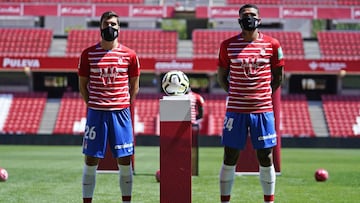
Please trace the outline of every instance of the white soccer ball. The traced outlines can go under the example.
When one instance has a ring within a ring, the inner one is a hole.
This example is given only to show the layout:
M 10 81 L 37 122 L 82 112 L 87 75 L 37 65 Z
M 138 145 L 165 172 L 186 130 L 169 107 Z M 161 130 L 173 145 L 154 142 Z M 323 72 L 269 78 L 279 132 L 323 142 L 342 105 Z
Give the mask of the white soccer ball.
M 189 89 L 189 80 L 185 73 L 181 72 L 183 71 L 174 70 L 172 71 L 170 71 L 165 74 L 162 80 L 162 88 L 165 93 L 170 96 L 175 96 L 182 95 L 186 94 Z

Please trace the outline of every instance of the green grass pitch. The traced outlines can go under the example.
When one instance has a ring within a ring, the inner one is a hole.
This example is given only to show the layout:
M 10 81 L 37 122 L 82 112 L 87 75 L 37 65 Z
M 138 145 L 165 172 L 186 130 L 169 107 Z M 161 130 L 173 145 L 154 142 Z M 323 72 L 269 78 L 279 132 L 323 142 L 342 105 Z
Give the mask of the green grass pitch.
M 10 178 L 5 182 L 0 182 L 0 203 L 76 203 L 81 202 L 81 179 L 83 163 L 83 157 L 80 146 L 34 146 L 12 145 L 0 145 L 0 167 L 7 169 Z M 360 202 L 360 150 L 356 149 L 305 149 L 283 148 L 281 152 L 281 175 L 277 176 L 276 194 L 275 198 L 276 202 L 291 203 L 301 203 L 305 202 L 312 203 L 352 203 Z M 154 174 L 159 167 L 159 147 L 148 147 L 136 146 L 133 203 L 154 203 L 159 202 L 159 183 L 156 182 Z M 193 193 L 192 198 L 194 203 L 214 203 L 219 202 L 219 192 L 218 179 L 222 156 L 222 148 L 216 147 L 201 147 L 199 151 L 199 176 L 193 177 L 192 188 Z M 257 176 L 236 176 L 232 194 L 233 202 L 255 203 L 262 202 L 262 194 L 260 184 Z M 102 174 L 97 174 L 97 183 L 93 202 L 105 203 L 120 202 L 120 196 L 117 174 Z M 329 173 L 329 179 L 325 182 L 315 182 L 314 173 L 317 168 L 326 168 Z

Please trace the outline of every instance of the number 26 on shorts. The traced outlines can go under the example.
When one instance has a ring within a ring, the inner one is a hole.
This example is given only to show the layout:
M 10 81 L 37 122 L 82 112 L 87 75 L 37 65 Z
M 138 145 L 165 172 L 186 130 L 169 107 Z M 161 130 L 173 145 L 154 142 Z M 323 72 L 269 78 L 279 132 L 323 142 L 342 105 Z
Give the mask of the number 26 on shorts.
M 84 136 L 86 140 L 87 139 L 93 140 L 97 137 L 96 136 L 95 126 L 90 127 L 87 125 L 86 124 Z

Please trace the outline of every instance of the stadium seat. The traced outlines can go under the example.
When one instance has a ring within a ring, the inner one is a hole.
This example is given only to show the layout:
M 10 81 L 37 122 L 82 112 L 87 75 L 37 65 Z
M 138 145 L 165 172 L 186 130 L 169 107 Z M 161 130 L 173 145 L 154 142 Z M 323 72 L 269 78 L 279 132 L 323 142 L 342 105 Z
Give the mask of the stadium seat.
M 150 30 L 130 30 L 122 29 L 119 35 L 119 42 L 132 49 L 137 53 L 139 57 L 169 58 L 176 58 L 177 50 L 178 35 L 176 31 Z M 81 55 L 82 50 L 88 47 L 88 46 L 96 44 L 100 39 L 100 34 L 98 29 L 94 30 L 70 30 L 68 36 L 67 46 L 66 51 L 66 55 L 70 57 L 77 57 Z
M 195 29 L 192 34 L 193 46 L 193 54 L 194 58 L 217 58 L 220 45 L 222 41 L 228 38 L 239 34 L 239 30 L 219 30 L 199 29 Z M 305 55 L 302 37 L 300 32 L 285 32 L 267 31 L 263 33 L 278 39 L 282 46 L 285 58 L 290 59 L 304 59 Z
M 343 60 L 360 60 L 360 45 L 359 47 L 360 39 L 360 32 L 354 31 L 353 32 L 349 31 L 345 32 L 346 31 L 322 31 L 317 34 L 320 51 L 322 59 Z
M 276 5 L 295 6 L 299 5 L 302 6 L 337 6 L 335 5 L 343 6 L 347 5 L 345 6 L 359 5 L 360 2 L 357 0 L 254 0 L 250 3 L 253 3 L 259 5 Z M 226 2 L 228 5 L 232 5 L 237 4 L 235 5 L 240 5 L 248 3 L 248 1 L 244 0 L 228 0 Z
M 46 105 L 47 93 L 41 92 L 36 92 L 30 93 L 24 92 L 26 93 L 10 93 L 12 96 L 11 105 L 7 115 L 5 123 L 1 131 L 8 134 L 37 134 L 42 117 L 45 106 Z
M 31 28 L 27 29 L 17 28 L 2 28 L 0 31 L 1 32 L 0 39 L 0 56 L 15 57 L 15 56 L 32 57 L 43 57 L 47 56 L 51 45 L 52 39 L 52 35 L 53 31 L 49 29 L 37 29 Z
M 82 134 L 85 128 L 86 114 L 86 105 L 78 92 L 65 92 L 62 97 L 56 123 L 53 131 L 53 135 L 54 134 L 75 135 Z
M 353 130 L 353 126 L 358 124 L 358 117 L 360 117 L 360 95 L 322 95 L 323 108 L 325 113 L 325 117 L 329 130 L 331 137 L 352 137 L 358 134 Z
M 80 3 L 99 4 L 104 4 L 108 3 L 112 4 L 116 3 L 117 4 L 144 4 L 144 0 L 11 0 L 11 2 L 16 3 L 16 2 L 19 3 Z M 8 0 L 0 0 L 0 3 L 7 3 L 10 1 Z
M 281 123 L 280 124 L 280 129 L 282 137 L 314 137 L 315 135 L 311 121 L 306 96 L 302 94 L 291 94 L 289 95 L 282 95 L 281 107 L 280 118 Z
M 204 130 L 206 131 L 208 136 L 221 136 L 223 127 L 224 120 L 226 109 L 226 96 L 222 94 L 223 95 L 216 95 L 204 94 L 203 96 L 205 101 L 204 106 L 204 114 L 208 115 L 208 124 L 204 126 L 208 126 L 208 129 Z
M 159 94 L 139 94 L 135 102 L 135 134 L 140 135 L 159 135 L 159 128 L 158 130 L 159 122 L 159 100 L 162 96 Z
M 4 126 L 8 115 L 10 110 L 11 104 L 13 99 L 13 95 L 11 94 L 0 94 L 0 107 L 1 105 L 0 112 L 0 132 L 4 132 L 2 130 Z

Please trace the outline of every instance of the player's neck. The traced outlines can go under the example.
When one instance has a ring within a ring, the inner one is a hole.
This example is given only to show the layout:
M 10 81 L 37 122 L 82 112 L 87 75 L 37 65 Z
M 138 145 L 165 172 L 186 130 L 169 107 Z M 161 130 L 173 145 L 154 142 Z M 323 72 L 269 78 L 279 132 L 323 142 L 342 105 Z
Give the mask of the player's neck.
M 114 41 L 110 41 L 109 43 L 109 41 L 101 40 L 101 47 L 105 50 L 111 50 L 117 47 L 118 45 L 118 41 L 115 39 Z
M 253 31 L 245 31 L 243 30 L 241 34 L 242 34 L 243 39 L 246 41 L 253 41 L 258 39 L 258 36 L 259 34 L 257 29 Z

